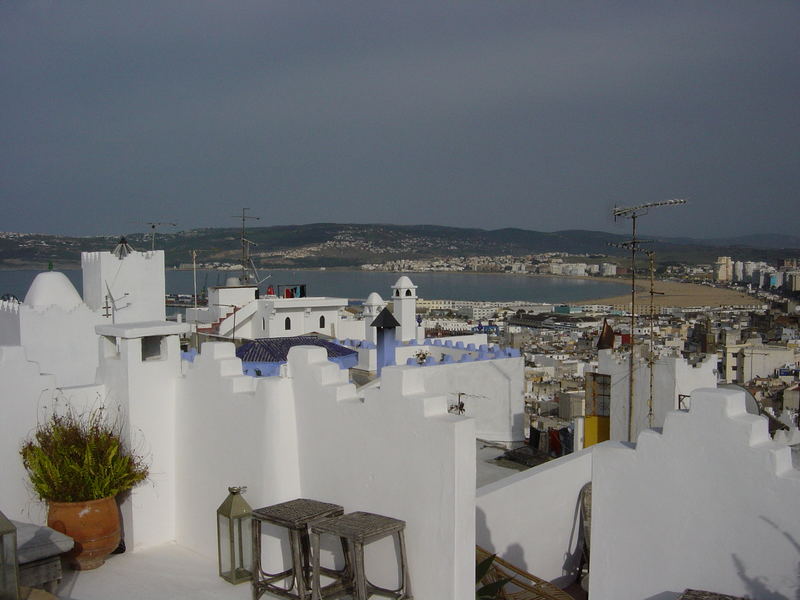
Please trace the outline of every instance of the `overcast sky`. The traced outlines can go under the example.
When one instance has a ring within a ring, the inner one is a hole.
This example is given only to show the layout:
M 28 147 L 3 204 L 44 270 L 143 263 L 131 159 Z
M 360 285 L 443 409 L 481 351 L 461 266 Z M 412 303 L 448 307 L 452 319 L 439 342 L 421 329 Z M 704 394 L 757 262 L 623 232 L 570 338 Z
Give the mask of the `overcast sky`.
M 200 1 L 59 1 L 0 2 L 0 230 L 90 235 L 142 231 L 148 221 L 175 221 L 180 229 L 237 225 L 232 217 L 246 205 L 264 226 L 319 222 L 427 223 L 484 228 L 518 227 L 537 230 L 584 229 L 627 232 L 630 224 L 612 222 L 611 208 L 688 196 L 687 206 L 657 209 L 639 221 L 652 234 L 709 237 L 768 232 L 800 233 L 800 1 L 632 2 L 376 0 Z

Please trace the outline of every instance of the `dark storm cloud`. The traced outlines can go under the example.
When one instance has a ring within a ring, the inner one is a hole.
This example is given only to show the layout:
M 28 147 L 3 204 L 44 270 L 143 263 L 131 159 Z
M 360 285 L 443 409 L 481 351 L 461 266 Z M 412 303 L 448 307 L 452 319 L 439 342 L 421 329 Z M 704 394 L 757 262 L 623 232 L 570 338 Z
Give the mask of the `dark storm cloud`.
M 0 121 L 4 141 L 0 155 L 0 201 L 9 209 L 2 229 L 89 234 L 137 229 L 146 220 L 173 220 L 183 228 L 234 224 L 228 217 L 247 205 L 268 224 L 334 221 L 438 223 L 456 226 L 613 229 L 609 207 L 688 195 L 693 204 L 649 218 L 645 228 L 660 234 L 720 236 L 758 231 L 792 232 L 798 182 L 798 4 L 756 3 L 339 2 L 7 3 L 0 6 Z

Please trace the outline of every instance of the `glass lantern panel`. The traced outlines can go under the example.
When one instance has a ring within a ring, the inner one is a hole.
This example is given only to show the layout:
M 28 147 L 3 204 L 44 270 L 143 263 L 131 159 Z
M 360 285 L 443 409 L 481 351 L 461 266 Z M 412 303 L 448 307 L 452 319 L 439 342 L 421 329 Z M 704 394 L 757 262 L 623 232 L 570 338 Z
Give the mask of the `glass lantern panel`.
M 235 529 L 237 578 L 249 578 L 251 574 L 252 562 L 252 549 L 251 516 L 236 519 Z
M 232 580 L 232 567 L 233 561 L 232 557 L 230 520 L 226 517 L 222 515 L 217 515 L 218 521 L 217 525 L 218 537 L 219 575 L 227 580 Z

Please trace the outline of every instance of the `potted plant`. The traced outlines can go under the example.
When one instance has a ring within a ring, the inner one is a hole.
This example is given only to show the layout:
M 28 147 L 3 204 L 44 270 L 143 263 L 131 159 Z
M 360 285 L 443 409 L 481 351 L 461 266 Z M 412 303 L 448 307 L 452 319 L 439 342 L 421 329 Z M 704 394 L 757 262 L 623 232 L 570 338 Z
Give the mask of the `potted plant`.
M 108 420 L 103 407 L 80 415 L 69 408 L 62 414 L 53 413 L 35 429 L 30 438 L 23 443 L 20 453 L 35 493 L 48 504 L 48 526 L 75 539 L 75 547 L 69 554 L 72 567 L 82 570 L 94 569 L 102 565 L 107 555 L 117 548 L 120 542 L 120 519 L 115 497 L 145 480 L 148 475 L 148 468 L 144 459 L 134 453 L 122 442 L 120 422 Z

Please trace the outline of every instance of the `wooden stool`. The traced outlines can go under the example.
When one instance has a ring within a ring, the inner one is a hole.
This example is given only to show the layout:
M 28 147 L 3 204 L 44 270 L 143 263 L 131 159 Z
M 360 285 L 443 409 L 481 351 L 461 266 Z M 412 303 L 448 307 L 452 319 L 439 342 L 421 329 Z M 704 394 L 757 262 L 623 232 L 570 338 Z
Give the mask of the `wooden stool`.
M 353 566 L 350 582 L 344 582 L 346 586 L 351 588 L 354 600 L 366 600 L 371 594 L 377 594 L 400 600 L 412 600 L 409 594 L 410 580 L 408 570 L 404 534 L 405 522 L 389 517 L 360 511 L 315 522 L 311 526 L 313 566 L 313 599 L 318 600 L 322 597 L 320 587 L 320 573 L 325 571 L 320 569 L 319 558 L 320 534 L 335 535 L 348 542 L 347 546 L 352 554 L 350 561 Z M 364 545 L 391 535 L 397 537 L 400 553 L 400 584 L 397 589 L 391 590 L 373 585 L 366 577 L 364 559 Z
M 297 499 L 266 507 L 252 510 L 252 547 L 253 553 L 252 584 L 253 600 L 257 600 L 266 592 L 280 596 L 297 600 L 306 600 L 311 596 L 310 583 L 311 569 L 309 553 L 309 535 L 308 526 L 313 521 L 343 514 L 343 508 L 339 505 L 308 499 Z M 288 529 L 292 559 L 292 567 L 277 574 L 266 573 L 261 566 L 261 522 L 269 523 Z M 326 569 L 325 574 L 338 579 L 342 578 L 344 572 Z M 291 579 L 289 589 L 281 587 L 275 584 L 286 579 Z

